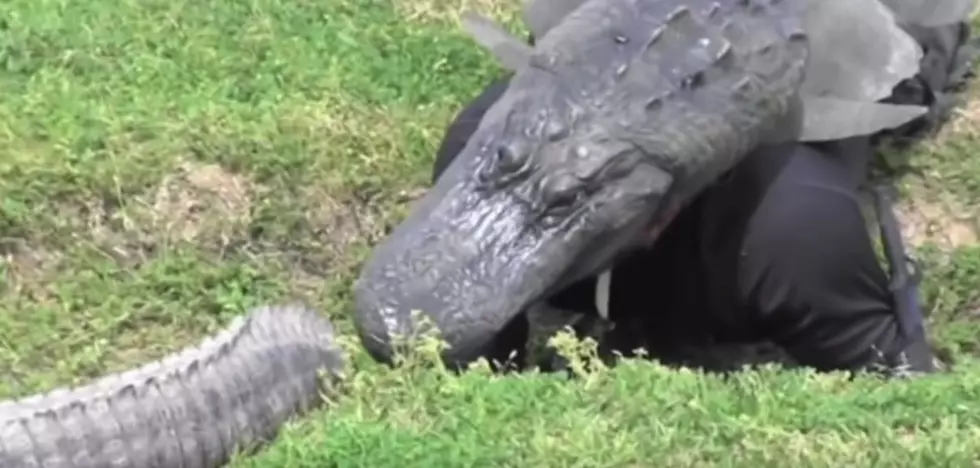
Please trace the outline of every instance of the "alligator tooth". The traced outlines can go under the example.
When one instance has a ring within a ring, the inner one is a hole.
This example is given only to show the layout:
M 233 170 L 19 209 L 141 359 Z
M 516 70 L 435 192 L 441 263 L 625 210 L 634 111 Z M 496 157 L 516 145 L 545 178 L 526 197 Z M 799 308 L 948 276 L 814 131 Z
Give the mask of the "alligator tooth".
M 599 275 L 596 285 L 595 298 L 595 304 L 597 311 L 601 318 L 609 320 L 609 299 L 612 275 L 612 269 L 610 268 Z

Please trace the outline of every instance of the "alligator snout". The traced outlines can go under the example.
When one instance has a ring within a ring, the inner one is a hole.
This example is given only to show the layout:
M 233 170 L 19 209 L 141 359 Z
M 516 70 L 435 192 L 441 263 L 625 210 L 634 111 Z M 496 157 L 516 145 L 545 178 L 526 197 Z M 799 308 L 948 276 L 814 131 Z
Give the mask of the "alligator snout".
M 364 345 L 375 359 L 390 364 L 398 339 L 416 336 L 426 324 L 417 320 L 422 317 L 438 328 L 439 335 L 451 347 L 444 356 L 449 364 L 467 363 L 485 355 L 495 336 L 502 329 L 545 289 L 549 270 L 561 266 L 543 261 L 537 235 L 528 228 L 523 206 L 504 194 L 481 194 L 466 184 L 446 183 L 433 189 L 413 212 L 382 244 L 378 245 L 364 267 L 355 287 L 355 323 Z

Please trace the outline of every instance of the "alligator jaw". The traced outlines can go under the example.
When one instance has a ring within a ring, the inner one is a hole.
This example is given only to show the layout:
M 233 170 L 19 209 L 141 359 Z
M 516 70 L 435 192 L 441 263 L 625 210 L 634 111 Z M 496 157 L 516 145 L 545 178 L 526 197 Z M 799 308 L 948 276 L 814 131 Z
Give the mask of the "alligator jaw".
M 414 336 L 420 332 L 412 312 L 419 312 L 438 328 L 440 337 L 450 346 L 443 357 L 449 367 L 457 367 L 488 355 L 494 339 L 505 326 L 529 307 L 574 281 L 605 269 L 617 254 L 639 240 L 648 240 L 648 227 L 660 200 L 671 186 L 671 177 L 653 165 L 638 164 L 620 180 L 595 193 L 574 214 L 564 215 L 551 225 L 517 195 L 505 190 L 484 190 L 465 174 L 473 172 L 465 160 L 454 163 L 404 222 L 374 251 L 355 287 L 355 323 L 364 345 L 375 359 L 390 364 L 396 351 L 393 339 Z

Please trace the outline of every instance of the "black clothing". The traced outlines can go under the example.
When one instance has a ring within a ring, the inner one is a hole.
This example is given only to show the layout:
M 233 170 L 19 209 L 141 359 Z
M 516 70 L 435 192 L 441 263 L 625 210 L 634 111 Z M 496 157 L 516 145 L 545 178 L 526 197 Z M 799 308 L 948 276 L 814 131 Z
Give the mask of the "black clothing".
M 900 327 L 888 277 L 876 258 L 860 206 L 858 190 L 866 178 L 876 136 L 817 144 L 789 144 L 758 148 L 719 182 L 708 188 L 675 218 L 650 249 L 636 253 L 613 268 L 608 317 L 616 324 L 606 342 L 623 353 L 642 346 L 656 355 L 669 355 L 671 349 L 703 343 L 772 341 L 783 347 L 798 363 L 824 370 L 906 366 L 918 371 L 932 371 L 933 359 L 922 326 L 909 332 Z M 949 114 L 949 98 L 943 94 L 951 81 L 963 79 L 966 60 L 959 47 L 967 37 L 965 24 L 946 27 L 909 30 L 924 45 L 923 71 L 914 79 L 899 85 L 889 101 L 930 105 L 931 114 L 891 133 L 903 136 L 918 134 L 935 127 Z M 448 129 L 435 163 L 433 178 L 437 178 L 471 137 L 484 113 L 505 91 L 508 79 L 495 82 L 462 111 Z M 596 314 L 594 303 L 595 278 L 589 278 L 571 286 L 548 301 L 556 307 Z M 517 322 L 508 328 L 525 326 Z

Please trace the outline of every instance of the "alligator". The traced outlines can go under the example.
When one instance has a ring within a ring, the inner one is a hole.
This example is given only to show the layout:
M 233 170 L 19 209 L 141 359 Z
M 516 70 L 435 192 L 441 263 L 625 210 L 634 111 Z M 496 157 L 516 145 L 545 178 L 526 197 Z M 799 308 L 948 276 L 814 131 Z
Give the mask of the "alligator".
M 523 367 L 528 333 L 527 309 L 584 278 L 599 276 L 635 249 L 649 246 L 682 207 L 759 145 L 788 141 L 827 141 L 897 127 L 923 114 L 926 108 L 879 103 L 899 82 L 916 74 L 923 51 L 900 27 L 892 11 L 877 0 L 535 0 L 525 6 L 524 17 L 535 41 L 529 45 L 478 13 L 463 16 L 471 35 L 513 73 L 505 92 L 483 117 L 472 138 L 400 225 L 373 251 L 356 283 L 354 323 L 363 344 L 376 361 L 389 362 L 398 354 L 400 338 L 436 329 L 448 345 L 442 357 L 450 368 L 461 369 L 482 357 L 508 367 Z
M 274 437 L 284 422 L 321 404 L 323 391 L 329 391 L 343 376 L 345 361 L 331 323 L 314 310 L 296 305 L 255 308 L 204 342 L 138 368 L 104 377 L 80 388 L 56 390 L 20 400 L 0 401 L 0 466 L 7 468 L 41 467 L 46 468 L 161 467 L 213 468 L 224 464 L 236 453 L 248 453 Z
M 506 95 L 485 117 L 475 139 L 401 224 L 372 252 L 356 284 L 354 323 L 364 348 L 377 360 L 392 363 L 397 336 L 416 332 L 415 309 L 433 321 L 450 346 L 443 357 L 450 366 L 510 351 L 507 336 L 515 328 L 520 335 L 524 309 L 576 279 L 601 272 L 633 246 L 650 243 L 682 205 L 756 145 L 788 139 L 807 141 L 840 137 L 900 125 L 924 111 L 916 107 L 876 105 L 881 90 L 914 73 L 918 57 L 880 8 L 863 0 L 753 0 L 591 0 L 561 5 L 547 0 L 531 0 L 524 19 L 537 38 L 533 48 L 513 40 L 489 22 L 470 15 L 468 23 L 474 37 L 517 73 Z M 254 309 L 205 342 L 134 370 L 106 376 L 90 384 L 0 403 L 0 467 L 216 467 L 274 437 L 283 422 L 324 402 L 320 392 L 339 389 L 346 361 L 330 321 L 302 306 L 268 306 Z M 831 41 L 813 40 L 830 26 L 878 31 L 844 53 L 831 50 Z M 926 12 L 911 0 L 890 0 L 910 15 L 940 22 L 953 7 Z M 808 70 L 811 63 L 865 65 L 860 73 L 831 74 Z M 887 58 L 886 62 L 860 59 L 862 55 Z

